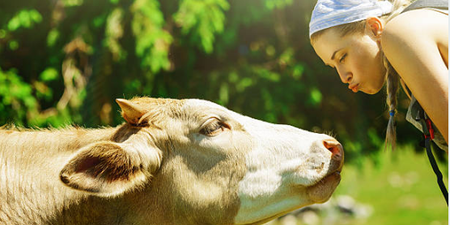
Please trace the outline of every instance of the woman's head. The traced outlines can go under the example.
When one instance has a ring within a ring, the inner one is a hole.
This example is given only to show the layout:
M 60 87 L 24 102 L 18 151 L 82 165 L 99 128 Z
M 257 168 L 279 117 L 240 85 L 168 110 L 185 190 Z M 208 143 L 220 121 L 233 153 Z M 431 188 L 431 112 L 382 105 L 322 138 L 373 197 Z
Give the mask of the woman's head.
M 368 94 L 375 94 L 382 88 L 385 80 L 386 72 L 383 63 L 383 58 L 379 43 L 380 35 L 383 24 L 378 18 L 373 17 L 363 22 L 355 22 L 353 28 L 344 24 L 337 27 L 328 28 L 319 32 L 320 36 L 311 41 L 315 51 L 325 64 L 330 66 L 336 69 L 343 83 L 348 84 L 348 88 L 355 92 L 361 91 Z M 341 33 L 346 30 L 345 34 Z
M 395 114 L 397 102 L 396 94 L 399 88 L 399 77 L 395 70 L 391 67 L 387 59 L 382 52 L 380 42 L 384 24 L 399 14 L 410 2 L 410 0 L 393 0 L 393 4 L 387 1 L 369 0 L 319 0 L 313 12 L 310 24 L 310 37 L 311 43 L 316 52 L 323 61 L 336 69 L 343 83 L 347 83 L 349 88 L 354 92 L 361 91 L 370 94 L 375 94 L 381 89 L 386 81 L 387 98 L 386 100 L 390 113 L 390 117 L 386 133 L 386 143 L 395 148 L 396 137 L 395 126 Z
M 380 45 L 381 34 L 385 23 L 398 14 L 409 1 L 407 0 L 397 0 L 392 3 L 388 1 L 366 0 L 319 0 L 312 14 L 310 25 L 310 37 L 311 43 L 319 57 L 328 65 L 335 67 L 343 83 L 347 83 L 352 91 L 361 91 L 368 94 L 375 94 L 382 88 L 387 76 L 387 67 Z M 345 61 L 341 61 L 342 57 L 330 59 L 337 50 L 344 57 Z

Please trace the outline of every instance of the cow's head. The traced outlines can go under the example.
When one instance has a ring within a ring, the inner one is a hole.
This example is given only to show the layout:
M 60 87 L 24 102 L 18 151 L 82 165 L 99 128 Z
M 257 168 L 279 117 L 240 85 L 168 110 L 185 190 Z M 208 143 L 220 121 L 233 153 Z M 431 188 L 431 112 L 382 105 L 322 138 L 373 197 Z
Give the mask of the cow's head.
M 68 186 L 103 196 L 119 196 L 127 194 L 135 196 L 135 201 L 140 201 L 135 211 L 145 215 L 145 210 L 153 209 L 155 204 L 161 209 L 170 211 L 170 221 L 176 224 L 255 224 L 264 222 L 306 205 L 323 202 L 327 200 L 339 183 L 343 159 L 343 148 L 333 137 L 322 134 L 313 133 L 285 125 L 275 125 L 250 118 L 233 112 L 211 102 L 196 99 L 180 100 L 144 98 L 136 98 L 131 100 L 116 99 L 122 110 L 122 114 L 127 123 L 118 129 L 117 134 L 111 140 L 94 143 L 79 150 L 61 172 L 61 179 Z M 151 195 L 152 201 L 142 201 Z M 150 211 L 147 215 L 155 216 Z

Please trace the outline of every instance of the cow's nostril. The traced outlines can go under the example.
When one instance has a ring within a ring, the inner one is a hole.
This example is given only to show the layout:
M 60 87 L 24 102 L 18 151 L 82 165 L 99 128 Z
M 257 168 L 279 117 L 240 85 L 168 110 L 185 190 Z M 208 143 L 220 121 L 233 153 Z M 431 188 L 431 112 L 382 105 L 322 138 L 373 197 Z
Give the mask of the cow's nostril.
M 324 147 L 328 149 L 333 155 L 334 157 L 338 157 L 338 158 L 342 157 L 343 153 L 343 148 L 341 144 L 336 140 L 332 139 L 327 139 L 329 140 L 324 140 L 323 143 Z

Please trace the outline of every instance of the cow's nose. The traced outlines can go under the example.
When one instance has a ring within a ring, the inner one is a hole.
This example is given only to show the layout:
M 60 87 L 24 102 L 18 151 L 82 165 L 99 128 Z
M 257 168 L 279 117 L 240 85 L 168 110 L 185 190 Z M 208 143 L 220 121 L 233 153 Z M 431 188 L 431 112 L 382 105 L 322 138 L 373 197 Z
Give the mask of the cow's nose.
M 343 147 L 337 140 L 333 139 L 328 139 L 323 141 L 323 144 L 332 154 L 333 159 L 338 160 L 342 160 L 343 158 L 344 153 L 343 151 Z

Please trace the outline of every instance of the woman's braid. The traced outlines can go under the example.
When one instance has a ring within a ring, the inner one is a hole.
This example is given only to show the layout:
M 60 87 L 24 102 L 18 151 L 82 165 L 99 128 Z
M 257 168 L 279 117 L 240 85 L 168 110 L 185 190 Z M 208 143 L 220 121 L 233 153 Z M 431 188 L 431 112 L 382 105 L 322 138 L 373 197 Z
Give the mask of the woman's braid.
M 396 147 L 396 126 L 395 117 L 397 112 L 396 107 L 397 109 L 397 94 L 399 87 L 400 78 L 396 71 L 392 67 L 385 57 L 383 57 L 383 62 L 386 69 L 386 74 L 387 78 L 386 87 L 387 95 L 386 102 L 389 109 L 389 114 L 390 114 L 388 123 L 387 127 L 385 143 L 385 150 L 389 144 L 394 151 Z

